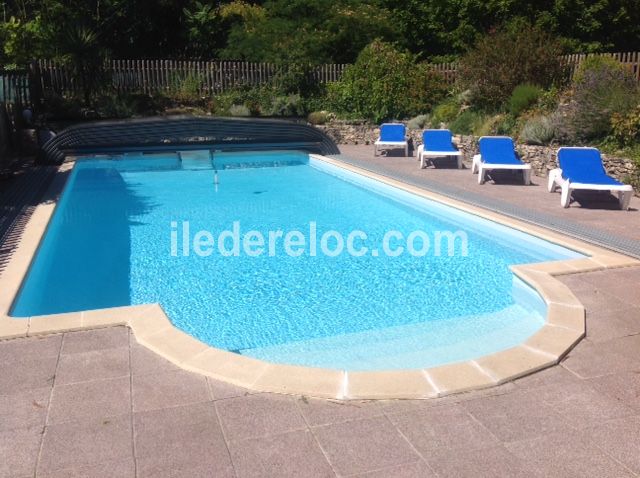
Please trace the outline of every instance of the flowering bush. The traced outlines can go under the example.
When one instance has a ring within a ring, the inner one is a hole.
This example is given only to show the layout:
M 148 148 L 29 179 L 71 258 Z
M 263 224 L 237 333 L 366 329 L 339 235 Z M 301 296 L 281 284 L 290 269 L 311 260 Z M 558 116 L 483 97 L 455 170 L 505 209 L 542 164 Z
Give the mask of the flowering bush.
M 603 138 L 611 133 L 612 125 L 611 119 L 614 114 L 625 115 L 638 103 L 640 92 L 636 81 L 630 71 L 623 65 L 614 59 L 599 56 L 586 58 L 575 76 L 571 106 L 567 120 L 569 137 L 574 140 L 585 140 Z

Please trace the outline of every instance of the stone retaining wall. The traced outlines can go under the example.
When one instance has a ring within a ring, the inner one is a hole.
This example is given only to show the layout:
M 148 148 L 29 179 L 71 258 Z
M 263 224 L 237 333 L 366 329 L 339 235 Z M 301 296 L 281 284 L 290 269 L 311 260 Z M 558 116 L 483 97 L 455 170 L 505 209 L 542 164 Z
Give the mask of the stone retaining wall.
M 372 145 L 378 137 L 380 129 L 365 122 L 332 121 L 331 123 L 315 126 L 323 131 L 338 144 L 359 144 Z M 523 161 L 531 164 L 536 175 L 546 177 L 549 171 L 557 167 L 556 158 L 557 147 L 541 146 L 518 144 L 517 148 Z M 632 160 L 618 157 L 603 155 L 604 165 L 609 174 L 622 181 L 628 181 L 628 178 L 634 174 L 636 167 Z M 477 138 L 470 136 L 464 136 L 456 135 L 453 140 L 464 153 L 464 162 L 469 165 L 473 156 L 477 151 Z M 409 136 L 414 148 L 422 143 L 422 132 L 418 130 L 409 130 Z

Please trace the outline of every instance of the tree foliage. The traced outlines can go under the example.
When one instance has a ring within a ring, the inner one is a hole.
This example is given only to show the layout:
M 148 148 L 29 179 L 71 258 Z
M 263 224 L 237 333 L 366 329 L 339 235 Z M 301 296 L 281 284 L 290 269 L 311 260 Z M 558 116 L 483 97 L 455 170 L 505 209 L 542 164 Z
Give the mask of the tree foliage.
M 227 58 L 274 62 L 296 62 L 316 64 L 327 63 L 348 63 L 353 61 L 363 47 L 376 38 L 392 38 L 394 34 L 394 25 L 390 20 L 390 12 L 374 3 L 367 3 L 356 0 L 270 0 L 261 7 L 255 7 L 262 13 L 253 15 L 250 20 L 237 23 L 231 28 L 228 42 L 223 54 Z
M 462 55 L 474 45 L 481 36 L 500 29 L 514 20 L 523 19 L 549 33 L 559 37 L 566 48 L 573 52 L 621 51 L 637 49 L 640 36 L 640 6 L 636 0 L 352 0 L 116 0 L 9 0 L 4 3 L 4 17 L 0 23 L 1 59 L 4 64 L 20 64 L 33 57 L 55 58 L 66 53 L 62 39 L 68 29 L 75 25 L 94 32 L 99 46 L 115 58 L 217 58 L 314 63 L 353 63 L 362 48 L 376 38 L 395 42 L 421 58 L 431 60 Z

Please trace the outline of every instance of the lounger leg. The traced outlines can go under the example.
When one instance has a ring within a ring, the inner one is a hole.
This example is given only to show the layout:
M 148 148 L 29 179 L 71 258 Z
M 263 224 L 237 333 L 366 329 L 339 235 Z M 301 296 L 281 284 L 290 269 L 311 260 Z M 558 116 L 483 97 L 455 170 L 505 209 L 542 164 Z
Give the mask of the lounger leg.
M 405 157 L 409 156 L 408 151 L 408 144 L 406 144 L 404 150 L 405 148 Z
M 486 172 L 484 168 L 483 168 L 481 164 L 479 167 L 478 176 L 478 184 L 482 185 L 485 181 L 485 174 Z
M 630 205 L 630 201 L 633 194 L 632 191 L 619 191 L 618 193 L 618 197 L 620 205 L 621 210 L 628 210 Z
M 524 185 L 530 185 L 531 181 L 531 169 L 526 169 L 524 170 L 523 171 L 523 179 Z
M 571 192 L 568 181 L 567 181 L 562 184 L 561 189 L 561 203 L 562 207 L 567 208 L 569 207 L 571 198 Z
M 480 156 L 478 155 L 474 155 L 472 161 L 472 166 L 471 170 L 472 174 L 476 174 L 478 172 L 480 160 Z
M 548 181 L 548 191 L 551 193 L 555 192 L 557 188 L 557 179 L 559 175 L 558 171 L 555 169 L 549 172 Z

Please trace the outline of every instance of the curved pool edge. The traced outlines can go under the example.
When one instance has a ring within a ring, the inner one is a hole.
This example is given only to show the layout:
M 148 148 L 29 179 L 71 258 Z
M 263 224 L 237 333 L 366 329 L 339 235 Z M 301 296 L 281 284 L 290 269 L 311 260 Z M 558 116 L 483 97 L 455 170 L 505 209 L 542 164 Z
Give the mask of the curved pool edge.
M 473 206 L 321 156 L 311 155 L 316 158 L 401 189 L 422 196 L 578 251 L 591 257 L 586 258 L 511 266 L 512 271 L 541 295 L 548 307 L 546 322 L 536 333 L 520 345 L 472 360 L 424 369 L 359 372 L 350 372 L 270 363 L 209 346 L 174 327 L 158 303 L 16 319 L 9 316 L 9 311 L 54 210 L 56 201 L 64 185 L 64 180 L 54 181 L 41 204 L 37 206 L 26 227 L 19 244 L 0 279 L 0 289 L 7 292 L 0 299 L 0 340 L 114 326 L 129 326 L 138 342 L 181 368 L 256 391 L 345 400 L 360 399 L 429 399 L 499 385 L 558 363 L 585 335 L 585 309 L 568 287 L 554 276 L 640 265 L 640 261 L 539 227 Z M 58 172 L 67 172 L 74 163 L 64 163 Z

